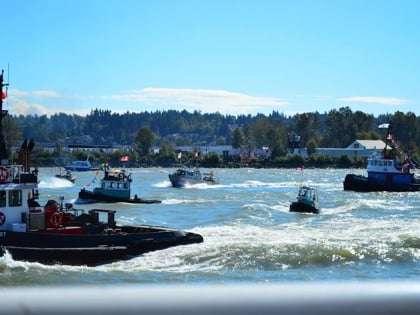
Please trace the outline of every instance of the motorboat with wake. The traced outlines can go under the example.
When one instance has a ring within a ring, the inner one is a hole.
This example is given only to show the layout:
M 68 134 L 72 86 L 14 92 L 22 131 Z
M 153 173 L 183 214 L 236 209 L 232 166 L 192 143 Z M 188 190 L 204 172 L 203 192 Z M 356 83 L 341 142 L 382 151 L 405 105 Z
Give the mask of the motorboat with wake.
M 344 190 L 348 190 L 361 192 L 384 191 L 396 192 L 415 191 L 420 191 L 420 180 L 415 175 L 416 164 L 401 148 L 399 144 L 394 138 L 391 132 L 391 125 L 389 123 L 379 125 L 379 128 L 388 128 L 385 144 L 384 148 L 380 154 L 377 153 L 368 159 L 367 168 L 367 176 L 352 174 L 347 174 L 343 182 Z M 396 158 L 398 153 L 400 159 Z
M 289 207 L 289 212 L 312 213 L 317 214 L 321 211 L 317 207 L 318 199 L 317 192 L 315 188 L 304 185 L 300 187 L 298 193 L 296 197 L 296 201 L 291 203 Z
M 3 104 L 0 98 L 0 244 L 0 255 L 10 254 L 13 259 L 48 264 L 84 265 L 95 266 L 118 260 L 129 259 L 147 252 L 164 249 L 169 247 L 203 242 L 203 237 L 199 234 L 166 227 L 143 225 L 123 225 L 117 223 L 114 210 L 94 209 L 87 211 L 75 209 L 72 204 L 63 204 L 63 197 L 58 201 L 50 200 L 42 207 L 39 202 L 38 177 L 38 168 L 31 168 L 30 161 L 30 156 L 35 144 L 33 140 L 25 140 L 19 150 L 17 164 L 10 164 L 2 130 L 2 120 L 7 114 L 7 110 L 3 110 Z M 1 92 L 6 84 L 3 84 L 3 72 L 1 72 L 0 79 Z
M 131 184 L 132 182 L 131 173 L 127 175 L 124 169 L 109 169 L 105 166 L 104 172 L 104 176 L 100 181 L 100 185 L 92 190 L 89 190 L 84 187 L 80 190 L 76 203 L 80 204 L 83 203 L 108 202 L 144 203 L 146 204 L 157 203 L 161 203 L 161 200 L 139 198 L 137 194 L 132 198 L 131 195 Z
M 63 179 L 70 181 L 71 183 L 75 183 L 76 177 L 71 174 L 73 173 L 69 170 L 68 170 L 64 172 L 60 171 L 60 173 L 55 175 L 57 179 L 58 178 Z
M 217 178 L 214 176 L 213 172 L 206 173 L 202 174 L 200 170 L 196 168 L 191 169 L 191 168 L 182 167 L 177 169 L 173 174 L 169 174 L 169 179 L 173 187 L 184 187 L 189 185 L 204 184 L 214 185 L 219 183 Z

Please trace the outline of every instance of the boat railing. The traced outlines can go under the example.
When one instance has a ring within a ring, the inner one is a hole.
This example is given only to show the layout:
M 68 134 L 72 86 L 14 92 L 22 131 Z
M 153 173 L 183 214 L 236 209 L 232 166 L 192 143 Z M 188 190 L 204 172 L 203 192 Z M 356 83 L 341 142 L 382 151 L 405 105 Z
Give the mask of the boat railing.
M 71 213 L 75 216 L 78 216 L 85 213 L 85 210 L 83 209 L 78 209 L 74 208 L 72 203 L 66 203 L 64 207 L 64 209 L 60 209 L 64 212 Z
M 0 184 L 9 183 L 38 183 L 38 171 L 39 170 L 35 169 L 31 172 L 25 172 L 23 166 L 24 165 L 12 164 L 6 165 L 0 165 Z
M 88 211 L 92 218 L 92 224 L 99 225 L 97 224 L 103 225 L 107 227 L 113 228 L 116 224 L 115 219 L 115 215 L 116 211 L 112 210 L 98 209 L 93 209 Z M 106 214 L 106 221 L 101 221 L 100 215 L 102 214 Z

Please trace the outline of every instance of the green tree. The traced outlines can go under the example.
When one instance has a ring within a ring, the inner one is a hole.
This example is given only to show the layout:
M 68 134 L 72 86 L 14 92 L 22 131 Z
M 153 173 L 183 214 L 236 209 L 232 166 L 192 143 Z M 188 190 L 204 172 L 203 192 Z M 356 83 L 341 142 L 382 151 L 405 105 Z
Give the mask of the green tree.
M 270 148 L 271 152 L 271 158 L 274 160 L 278 157 L 286 154 L 285 130 L 284 126 L 281 120 L 277 120 L 273 122 L 273 126 L 269 127 L 266 133 L 266 145 Z
M 318 145 L 315 139 L 312 139 L 307 142 L 307 151 L 310 156 L 312 154 L 315 153 L 315 150 Z
M 311 140 L 316 142 L 319 141 L 320 135 L 320 123 L 319 112 L 311 113 L 296 114 L 293 118 L 292 130 L 301 137 L 300 145 L 308 147 Z
M 233 131 L 232 138 L 232 147 L 235 149 L 240 149 L 244 141 L 244 137 L 240 129 L 238 128 L 237 128 Z
M 372 128 L 373 116 L 365 114 L 359 111 L 353 113 L 349 107 L 343 107 L 338 110 L 334 109 L 329 112 L 325 121 L 326 131 L 323 137 L 321 145 L 328 147 L 345 147 L 352 143 L 357 137 L 357 132 L 370 131 Z
M 153 145 L 154 141 L 154 135 L 152 131 L 147 127 L 141 127 L 136 136 L 136 143 L 139 149 L 140 153 L 144 156 L 148 156 L 149 152 Z

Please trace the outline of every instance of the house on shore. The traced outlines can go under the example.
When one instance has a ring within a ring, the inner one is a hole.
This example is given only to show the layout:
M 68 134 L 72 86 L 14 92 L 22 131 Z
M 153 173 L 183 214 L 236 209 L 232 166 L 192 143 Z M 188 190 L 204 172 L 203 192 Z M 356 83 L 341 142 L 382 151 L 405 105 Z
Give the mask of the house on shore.
M 381 140 L 356 140 L 346 148 L 316 148 L 315 151 L 316 154 L 323 154 L 328 155 L 332 157 L 339 157 L 342 155 L 347 155 L 351 157 L 356 156 L 363 157 L 367 157 L 371 156 L 375 152 L 381 151 L 385 146 L 385 142 Z

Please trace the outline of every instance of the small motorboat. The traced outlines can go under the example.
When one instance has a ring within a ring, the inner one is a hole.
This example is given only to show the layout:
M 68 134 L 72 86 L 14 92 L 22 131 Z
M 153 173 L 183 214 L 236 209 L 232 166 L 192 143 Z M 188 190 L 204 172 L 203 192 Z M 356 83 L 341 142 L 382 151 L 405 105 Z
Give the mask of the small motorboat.
M 177 169 L 173 174 L 169 174 L 169 179 L 173 187 L 184 187 L 189 185 L 204 184 L 214 185 L 219 183 L 217 178 L 214 176 L 213 172 L 206 173 L 202 174 L 198 168 L 189 169 L 191 168 L 182 167 Z
M 320 211 L 317 207 L 318 198 L 316 190 L 314 188 L 307 186 L 301 186 L 298 192 L 298 194 L 296 198 L 297 200 L 296 201 L 291 203 L 289 209 L 290 212 L 311 213 L 318 214 Z
M 80 190 L 76 203 L 80 204 L 83 203 L 108 202 L 144 203 L 150 204 L 153 203 L 161 203 L 161 200 L 149 199 L 143 199 L 138 197 L 137 194 L 131 199 L 131 184 L 132 182 L 131 173 L 127 175 L 124 169 L 123 170 L 117 169 L 108 169 L 107 166 L 104 170 L 104 177 L 100 181 L 100 185 L 92 190 L 87 190 L 85 187 Z
M 65 171 L 65 173 L 61 172 L 58 174 L 56 174 L 57 179 L 58 178 L 67 180 L 73 183 L 75 183 L 76 177 L 72 175 L 71 171 L 70 170 L 66 170 L 68 171 Z

